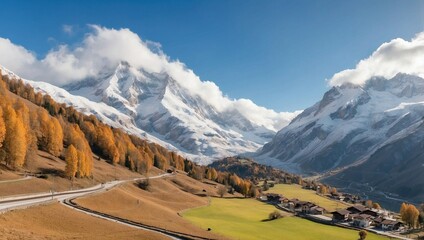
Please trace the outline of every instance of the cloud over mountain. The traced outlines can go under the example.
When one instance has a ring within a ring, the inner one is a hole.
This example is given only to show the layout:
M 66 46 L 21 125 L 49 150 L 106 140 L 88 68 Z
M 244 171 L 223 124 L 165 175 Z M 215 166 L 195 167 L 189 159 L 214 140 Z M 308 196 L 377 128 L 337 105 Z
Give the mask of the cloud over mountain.
M 0 64 L 17 73 L 24 78 L 48 82 L 58 86 L 62 86 L 77 81 L 96 76 L 106 69 L 114 69 L 120 62 L 125 61 L 135 68 L 151 73 L 158 73 L 165 72 L 178 82 L 181 86 L 194 93 L 212 105 L 219 111 L 223 111 L 232 108 L 236 109 L 245 116 L 254 117 L 258 122 L 269 129 L 276 131 L 287 124 L 298 113 L 280 113 L 258 106 L 248 99 L 233 100 L 225 96 L 216 84 L 210 81 L 203 81 L 191 70 L 186 67 L 184 63 L 177 60 L 172 60 L 160 49 L 160 44 L 143 40 L 135 33 L 126 28 L 120 29 L 111 29 L 91 24 L 91 31 L 86 34 L 83 40 L 74 47 L 64 44 L 50 50 L 43 58 L 39 59 L 33 52 L 13 43 L 8 39 L 0 38 Z
M 329 81 L 330 86 L 337 86 L 347 82 L 357 84 L 362 84 L 372 77 L 379 76 L 390 79 L 400 72 L 408 74 L 417 75 L 423 77 L 424 75 L 424 32 L 418 34 L 412 39 L 409 41 L 399 38 L 394 39 L 389 42 L 384 43 L 367 58 L 360 61 L 354 69 L 350 69 L 344 70 L 333 75 L 333 76 Z

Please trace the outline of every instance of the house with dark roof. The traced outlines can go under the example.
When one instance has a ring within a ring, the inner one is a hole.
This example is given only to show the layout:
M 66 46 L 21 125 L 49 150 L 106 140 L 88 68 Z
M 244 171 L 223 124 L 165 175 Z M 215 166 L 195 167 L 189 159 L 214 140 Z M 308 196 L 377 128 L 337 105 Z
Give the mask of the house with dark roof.
M 318 215 L 323 215 L 326 211 L 325 209 L 319 206 L 314 206 L 309 209 L 309 214 Z
M 362 210 L 361 214 L 367 214 L 371 216 L 376 217 L 379 215 L 378 211 L 370 209 L 367 209 L 363 211 Z
M 313 203 L 305 201 L 296 201 L 298 202 L 294 202 L 294 211 L 298 213 L 309 214 L 310 214 L 311 207 L 312 208 L 318 205 L 316 205 Z
M 399 221 L 387 219 L 386 219 L 381 222 L 381 229 L 385 231 L 389 231 L 398 230 L 402 225 L 403 227 L 403 223 Z
M 348 210 L 344 209 L 340 209 L 338 210 L 337 210 L 333 212 L 332 211 L 332 216 L 333 222 L 342 222 L 347 221 L 350 213 Z
M 362 228 L 366 228 L 370 226 L 371 226 L 373 217 L 369 215 L 365 214 L 355 214 L 355 216 L 353 216 L 353 220 L 352 225 L 356 227 Z
M 380 228 L 381 230 L 382 226 L 382 223 L 385 219 L 383 217 L 379 216 L 373 220 L 373 224 L 376 228 Z
M 368 209 L 369 208 L 364 207 L 366 206 L 360 205 L 356 205 L 352 206 L 346 209 L 352 214 L 354 214 L 361 213 Z

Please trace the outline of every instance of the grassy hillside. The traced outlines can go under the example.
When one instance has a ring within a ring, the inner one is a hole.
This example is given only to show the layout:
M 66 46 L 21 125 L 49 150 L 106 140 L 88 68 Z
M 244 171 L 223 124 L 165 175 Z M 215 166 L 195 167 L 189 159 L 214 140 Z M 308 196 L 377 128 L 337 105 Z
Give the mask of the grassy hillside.
M 296 217 L 287 216 L 281 219 L 272 221 L 261 221 L 268 217 L 268 214 L 275 210 L 273 206 L 251 199 L 225 199 L 213 198 L 210 206 L 194 209 L 187 211 L 183 214 L 184 217 L 204 229 L 211 228 L 213 232 L 236 239 L 252 240 L 256 239 L 271 240 L 277 239 L 294 240 L 302 239 L 303 240 L 326 240 L 330 239 L 347 240 L 358 239 L 358 232 L 354 230 L 350 230 L 316 223 Z M 369 233 L 366 240 L 371 240 L 388 239 L 381 236 Z
M 300 185 L 294 184 L 275 184 L 275 186 L 269 189 L 267 192 L 280 194 L 289 199 L 296 198 L 303 201 L 309 201 L 314 203 L 324 208 L 328 211 L 333 211 L 337 209 L 344 208 L 348 207 L 348 205 L 344 203 L 337 201 L 331 200 L 327 198 L 317 195 L 315 191 L 303 189 Z
M 205 195 L 217 195 L 217 184 L 209 181 L 202 183 L 182 174 L 176 175 L 178 176 L 160 179 L 150 179 L 150 188 L 146 191 L 139 188 L 132 183 L 128 183 L 103 193 L 77 199 L 75 202 L 82 206 L 101 212 L 153 226 L 188 234 L 216 239 L 221 237 L 198 227 L 178 215 L 179 212 L 185 209 L 204 206 L 208 204 L 208 199 Z

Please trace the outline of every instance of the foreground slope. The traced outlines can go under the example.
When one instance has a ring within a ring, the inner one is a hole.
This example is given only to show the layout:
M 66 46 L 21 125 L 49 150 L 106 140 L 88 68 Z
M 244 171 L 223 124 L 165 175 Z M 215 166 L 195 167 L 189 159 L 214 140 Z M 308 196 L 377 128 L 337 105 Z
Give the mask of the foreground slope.
M 151 226 L 185 234 L 215 239 L 226 239 L 212 232 L 209 232 L 204 229 L 201 229 L 181 217 L 178 213 L 184 210 L 208 205 L 209 198 L 206 195 L 212 196 L 217 195 L 217 184 L 209 181 L 201 182 L 188 177 L 183 174 L 178 174 L 172 177 L 160 179 L 151 179 L 149 188 L 146 191 L 141 189 L 133 183 L 129 183 L 122 185 L 107 192 L 77 199 L 75 202 L 81 206 L 101 212 L 138 222 Z
M 0 233 L 2 239 L 15 240 L 21 239 L 46 240 L 51 240 L 90 239 L 96 240 L 111 239 L 150 239 L 152 240 L 169 239 L 161 235 L 146 231 L 139 230 L 87 215 L 83 213 L 72 210 L 58 203 L 50 205 L 35 207 L 24 210 L 10 212 L 0 215 Z

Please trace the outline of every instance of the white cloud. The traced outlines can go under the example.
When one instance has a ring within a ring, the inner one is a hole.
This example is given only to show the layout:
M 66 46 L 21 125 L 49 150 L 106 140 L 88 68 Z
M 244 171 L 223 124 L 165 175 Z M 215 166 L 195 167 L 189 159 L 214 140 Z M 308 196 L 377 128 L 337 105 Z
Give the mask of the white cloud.
M 72 25 L 66 25 L 66 24 L 62 26 L 62 28 L 63 32 L 69 35 L 72 35 L 74 33 L 74 29 Z
M 355 69 L 348 69 L 335 74 L 333 76 L 329 81 L 329 84 L 333 86 L 342 84 L 347 82 L 357 84 L 362 84 L 372 77 L 377 76 L 381 76 L 389 79 L 393 77 L 398 73 L 406 73 L 420 76 L 424 76 L 424 32 L 418 34 L 411 41 L 407 41 L 400 38 L 394 39 L 381 45 L 371 56 L 366 59 L 362 60 L 356 65 Z
M 215 83 L 208 81 L 203 81 L 191 70 L 177 60 L 172 60 L 162 52 L 160 44 L 148 41 L 144 41 L 136 34 L 127 29 L 110 29 L 91 24 L 91 31 L 85 35 L 84 40 L 72 48 L 67 45 L 61 45 L 54 49 L 50 50 L 44 58 L 38 60 L 35 55 L 21 46 L 17 46 L 6 39 L 0 38 L 0 64 L 20 75 L 24 78 L 49 82 L 55 85 L 62 86 L 71 82 L 81 80 L 91 76 L 95 76 L 101 71 L 114 68 L 122 61 L 126 61 L 135 68 L 154 73 L 165 72 L 173 78 L 184 88 L 200 97 L 220 111 L 235 109 L 248 118 L 270 129 L 277 130 L 286 125 L 297 114 L 291 113 L 279 113 L 256 105 L 251 101 L 246 99 L 232 100 L 224 96 L 220 89 Z

